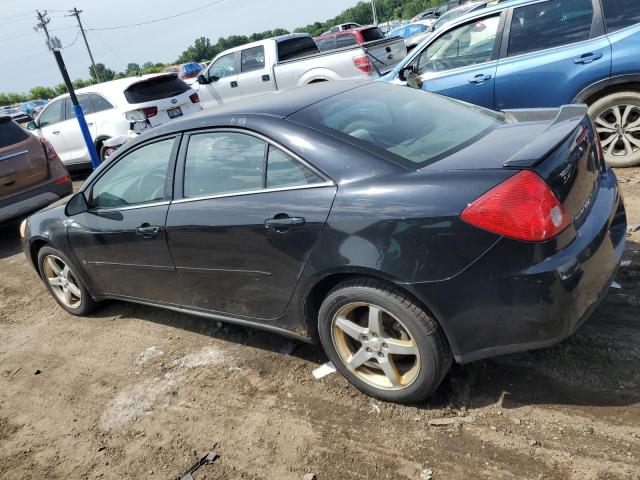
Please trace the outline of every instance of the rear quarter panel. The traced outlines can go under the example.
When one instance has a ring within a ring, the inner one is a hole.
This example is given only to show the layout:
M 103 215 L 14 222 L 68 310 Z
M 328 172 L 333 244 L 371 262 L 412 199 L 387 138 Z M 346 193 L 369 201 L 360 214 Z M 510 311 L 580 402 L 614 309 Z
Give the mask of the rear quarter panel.
M 628 74 L 640 74 L 640 24 L 638 24 L 608 35 L 612 48 L 612 62 L 611 73 L 613 77 Z

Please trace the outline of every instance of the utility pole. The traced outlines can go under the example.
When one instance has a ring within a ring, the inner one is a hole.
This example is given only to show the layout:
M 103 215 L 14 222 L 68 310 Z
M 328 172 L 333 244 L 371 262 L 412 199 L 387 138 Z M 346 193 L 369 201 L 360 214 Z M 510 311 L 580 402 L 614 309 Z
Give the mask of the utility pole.
M 375 0 L 371 0 L 371 4 L 373 17 L 373 22 L 377 27 L 378 23 L 376 9 L 375 4 Z
M 75 16 L 76 18 L 88 52 L 91 61 L 94 74 L 98 83 L 101 81 L 99 77 L 98 71 L 91 51 L 86 37 L 85 31 L 82 25 L 80 18 L 80 13 L 82 13 L 82 10 L 78 10 L 75 6 L 74 9 L 70 11 L 71 16 Z
M 39 20 L 34 30 L 37 31 L 41 29 L 44 31 L 47 38 L 47 46 L 53 53 L 63 79 L 69 93 L 75 115 L 84 140 L 94 169 L 99 166 L 100 161 L 81 107 L 79 103 L 72 83 L 69 76 L 60 51 L 62 48 L 60 40 L 55 37 L 50 37 L 47 26 L 51 20 L 46 15 L 46 11 L 43 13 L 36 11 Z

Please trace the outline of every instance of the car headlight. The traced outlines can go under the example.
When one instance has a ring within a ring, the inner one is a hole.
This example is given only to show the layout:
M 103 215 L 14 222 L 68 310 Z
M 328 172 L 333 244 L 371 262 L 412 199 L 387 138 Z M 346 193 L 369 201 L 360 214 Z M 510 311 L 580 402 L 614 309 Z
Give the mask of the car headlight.
M 24 238 L 26 234 L 27 222 L 27 221 L 25 218 L 21 223 L 19 229 L 20 234 L 21 238 Z

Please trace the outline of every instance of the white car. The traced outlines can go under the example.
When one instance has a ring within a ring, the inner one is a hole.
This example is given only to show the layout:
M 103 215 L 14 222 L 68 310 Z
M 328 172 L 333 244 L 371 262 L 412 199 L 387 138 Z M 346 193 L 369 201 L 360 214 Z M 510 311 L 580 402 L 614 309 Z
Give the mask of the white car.
M 131 137 L 141 133 L 146 129 L 160 125 L 172 119 L 200 111 L 201 109 L 197 92 L 174 74 L 152 74 L 143 76 L 126 78 L 98 84 L 75 90 L 97 151 L 103 161 L 109 152 L 103 145 L 106 139 L 116 137 Z M 26 126 L 31 130 L 37 130 L 39 135 L 50 142 L 67 168 L 70 169 L 87 167 L 91 160 L 67 93 L 50 101 L 34 120 Z

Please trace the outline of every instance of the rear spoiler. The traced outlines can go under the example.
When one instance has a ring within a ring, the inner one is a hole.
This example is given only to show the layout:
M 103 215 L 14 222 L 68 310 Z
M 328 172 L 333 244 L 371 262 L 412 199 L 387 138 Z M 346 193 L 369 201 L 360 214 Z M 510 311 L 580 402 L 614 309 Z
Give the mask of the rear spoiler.
M 546 130 L 504 162 L 503 167 L 512 168 L 533 167 L 543 160 L 572 134 L 587 114 L 588 106 L 580 104 L 574 105 L 564 105 L 559 109 L 544 109 L 510 110 L 504 111 L 507 115 L 513 117 L 519 122 L 549 120 L 553 118 L 552 122 Z M 555 112 L 555 118 L 552 117 Z

